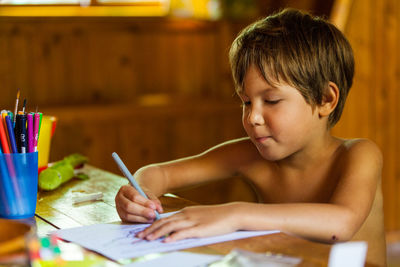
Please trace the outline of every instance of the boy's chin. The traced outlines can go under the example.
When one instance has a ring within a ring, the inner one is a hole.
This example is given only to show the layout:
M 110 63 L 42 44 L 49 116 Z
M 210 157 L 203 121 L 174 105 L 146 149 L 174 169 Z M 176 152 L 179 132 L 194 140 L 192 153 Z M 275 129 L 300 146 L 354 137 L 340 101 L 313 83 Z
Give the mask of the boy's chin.
M 272 149 L 261 148 L 257 147 L 258 150 L 260 154 L 265 160 L 272 161 L 277 161 L 283 159 L 284 157 L 278 153 L 270 150 Z

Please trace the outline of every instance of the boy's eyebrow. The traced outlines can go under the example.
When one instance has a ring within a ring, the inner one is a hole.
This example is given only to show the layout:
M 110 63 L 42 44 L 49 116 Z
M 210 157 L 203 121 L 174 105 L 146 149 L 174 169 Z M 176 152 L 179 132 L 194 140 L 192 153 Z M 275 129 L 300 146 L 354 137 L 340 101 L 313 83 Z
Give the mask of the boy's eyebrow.
M 267 91 L 265 92 L 271 91 L 275 91 L 279 90 L 279 88 L 272 86 L 268 86 L 270 87 L 266 87 L 264 91 L 264 92 Z
M 270 87 L 265 87 L 260 93 L 264 94 L 265 93 L 272 91 L 279 91 L 279 88 L 272 86 L 268 86 Z M 244 89 L 245 90 L 241 90 L 243 91 L 239 93 L 240 96 L 244 96 L 248 97 L 247 93 L 246 95 L 246 90 Z

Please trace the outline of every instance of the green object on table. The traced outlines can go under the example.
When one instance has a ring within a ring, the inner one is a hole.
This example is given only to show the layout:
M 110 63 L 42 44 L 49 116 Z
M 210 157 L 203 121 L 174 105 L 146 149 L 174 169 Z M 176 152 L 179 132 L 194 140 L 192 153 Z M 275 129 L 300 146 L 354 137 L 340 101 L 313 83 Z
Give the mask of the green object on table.
M 53 190 L 57 188 L 62 184 L 70 180 L 71 178 L 76 177 L 80 179 L 86 179 L 90 178 L 86 175 L 80 175 L 74 176 L 74 168 L 87 162 L 88 158 L 82 155 L 78 154 L 72 154 L 59 161 L 55 162 L 52 166 L 42 171 L 39 176 L 38 180 L 39 188 L 43 190 Z

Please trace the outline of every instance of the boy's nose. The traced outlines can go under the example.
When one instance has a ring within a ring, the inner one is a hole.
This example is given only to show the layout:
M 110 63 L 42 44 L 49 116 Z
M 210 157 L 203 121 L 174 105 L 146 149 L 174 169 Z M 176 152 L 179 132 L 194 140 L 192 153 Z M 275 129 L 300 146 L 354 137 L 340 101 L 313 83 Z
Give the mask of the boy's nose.
M 264 123 L 264 119 L 262 113 L 263 112 L 258 111 L 258 110 L 254 108 L 250 110 L 248 118 L 249 123 L 254 126 L 257 125 L 263 125 Z

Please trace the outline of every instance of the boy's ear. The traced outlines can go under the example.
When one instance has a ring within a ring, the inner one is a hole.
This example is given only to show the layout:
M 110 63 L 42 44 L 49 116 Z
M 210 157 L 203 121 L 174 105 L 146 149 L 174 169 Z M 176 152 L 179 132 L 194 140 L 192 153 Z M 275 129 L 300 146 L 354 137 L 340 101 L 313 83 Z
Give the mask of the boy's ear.
M 339 93 L 340 95 L 339 89 L 335 83 L 331 82 L 329 82 L 322 99 L 322 102 L 319 106 L 319 116 L 322 117 L 328 116 L 333 112 L 337 105 L 339 98 Z

